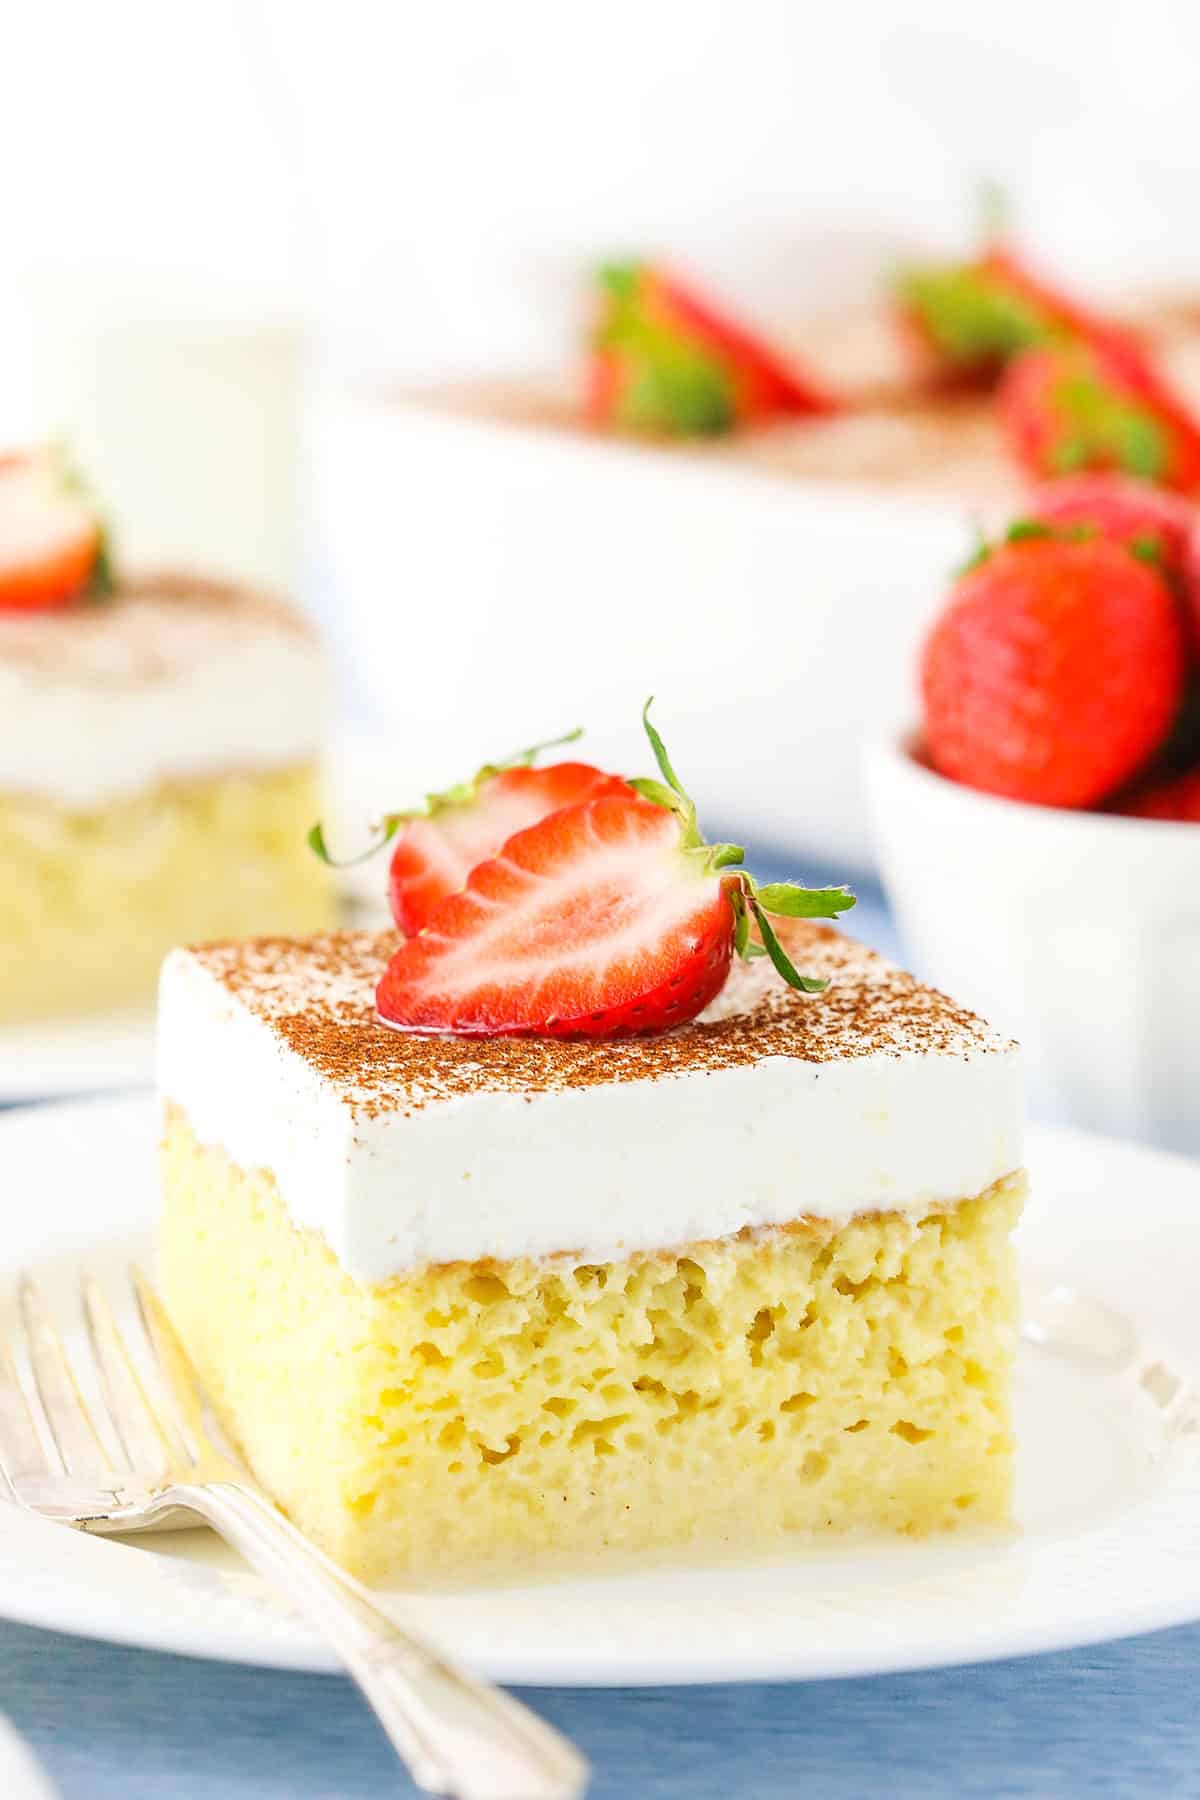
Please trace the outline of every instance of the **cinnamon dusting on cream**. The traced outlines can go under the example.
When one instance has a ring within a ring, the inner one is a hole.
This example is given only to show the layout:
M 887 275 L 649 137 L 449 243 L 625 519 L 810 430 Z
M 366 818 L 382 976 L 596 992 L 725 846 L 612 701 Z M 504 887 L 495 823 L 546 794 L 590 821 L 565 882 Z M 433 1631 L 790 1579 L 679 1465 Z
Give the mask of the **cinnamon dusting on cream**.
M 723 1070 L 784 1056 L 817 1065 L 858 1057 L 966 1056 L 1012 1049 L 972 1014 L 829 926 L 780 920 L 780 934 L 807 971 L 830 977 L 830 987 L 820 996 L 803 996 L 786 986 L 765 961 L 735 966 L 726 987 L 703 1016 L 678 1030 L 655 1036 L 594 1041 L 512 1037 L 472 1038 L 408 1035 L 380 1024 L 374 1010 L 374 989 L 398 940 L 391 933 L 340 932 L 303 939 L 262 938 L 203 946 L 191 953 L 234 999 L 261 1020 L 362 1118 L 373 1118 L 487 1090 L 528 1094 Z

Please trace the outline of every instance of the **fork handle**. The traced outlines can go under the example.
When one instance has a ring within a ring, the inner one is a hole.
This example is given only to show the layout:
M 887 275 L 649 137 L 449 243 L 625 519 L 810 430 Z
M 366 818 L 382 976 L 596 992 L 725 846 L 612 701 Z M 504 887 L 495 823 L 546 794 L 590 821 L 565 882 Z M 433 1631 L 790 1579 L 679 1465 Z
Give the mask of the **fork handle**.
M 174 1484 L 157 1495 L 153 1510 L 184 1506 L 200 1516 L 299 1609 L 331 1645 L 366 1698 L 418 1787 L 457 1800 L 576 1800 L 586 1786 L 588 1766 L 560 1734 L 513 1698 L 456 1668 L 438 1652 L 408 1635 L 375 1604 L 366 1589 L 317 1549 L 257 1490 L 241 1483 Z

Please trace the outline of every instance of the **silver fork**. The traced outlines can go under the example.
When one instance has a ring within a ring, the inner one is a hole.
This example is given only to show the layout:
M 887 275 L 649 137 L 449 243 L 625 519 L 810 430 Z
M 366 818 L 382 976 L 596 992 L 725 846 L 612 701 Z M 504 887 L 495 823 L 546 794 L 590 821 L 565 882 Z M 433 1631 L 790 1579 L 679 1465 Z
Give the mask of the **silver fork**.
M 224 1439 L 192 1367 L 148 1279 L 135 1269 L 131 1278 L 144 1337 L 146 1381 L 99 1283 L 85 1274 L 81 1292 L 96 1380 L 112 1442 L 99 1432 L 49 1310 L 32 1280 L 23 1276 L 18 1289 L 18 1324 L 11 1343 L 0 1342 L 0 1464 L 17 1501 L 43 1516 L 92 1533 L 113 1534 L 208 1524 L 288 1597 L 326 1638 L 360 1688 L 416 1783 L 428 1792 L 464 1800 L 574 1800 L 586 1786 L 588 1766 L 565 1739 L 516 1700 L 456 1668 L 440 1653 L 410 1637 L 377 1607 L 366 1590 L 309 1542 L 277 1509 Z M 21 1377 L 23 1367 L 32 1377 L 31 1391 Z

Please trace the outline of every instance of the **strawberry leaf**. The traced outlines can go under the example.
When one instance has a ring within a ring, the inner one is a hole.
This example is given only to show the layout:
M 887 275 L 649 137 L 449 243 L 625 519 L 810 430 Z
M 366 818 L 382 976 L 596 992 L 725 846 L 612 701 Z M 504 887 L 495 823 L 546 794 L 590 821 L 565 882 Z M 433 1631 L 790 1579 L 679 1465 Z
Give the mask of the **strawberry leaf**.
M 937 353 L 954 366 L 967 370 L 985 369 L 1005 363 L 1022 350 L 1054 336 L 1053 322 L 1038 305 L 1009 285 L 995 272 L 980 263 L 902 268 L 893 285 L 901 309 L 918 321 L 922 332 Z
M 1056 473 L 1069 473 L 1084 467 L 1116 467 L 1151 481 L 1162 478 L 1171 458 L 1171 424 L 1098 367 L 1087 363 L 1060 375 L 1050 398 L 1061 434 L 1049 444 L 1049 459 Z
M 66 444 L 57 442 L 51 446 L 49 453 L 56 467 L 57 477 L 62 490 L 74 498 L 84 501 L 96 513 L 98 528 L 97 545 L 95 559 L 83 593 L 85 600 L 94 603 L 112 598 L 116 585 L 111 534 L 99 513 L 91 486 L 71 459 Z
M 679 779 L 670 761 L 664 742 L 649 717 L 650 709 L 653 703 L 653 696 L 649 696 L 645 703 L 642 716 L 643 725 L 650 743 L 657 765 L 664 780 L 668 785 L 681 799 L 691 805 L 690 798 Z
M 340 869 L 355 866 L 370 859 L 394 837 L 401 825 L 415 816 L 410 813 L 389 814 L 382 820 L 375 838 L 362 852 L 344 859 L 336 859 L 329 852 L 321 822 L 315 823 L 305 836 L 309 849 L 327 866 Z
M 603 264 L 596 273 L 602 289 L 618 302 L 627 303 L 635 298 L 642 277 L 643 265 L 636 261 Z
M 340 861 L 330 856 L 321 824 L 317 823 L 308 832 L 306 840 L 310 849 L 328 866 L 336 868 L 352 867 L 367 861 L 387 845 L 403 825 L 423 816 L 431 817 L 448 808 L 473 805 L 480 785 L 506 770 L 532 766 L 541 752 L 577 741 L 583 734 L 583 727 L 578 727 L 565 734 L 518 751 L 497 761 L 483 765 L 473 777 L 439 793 L 426 794 L 424 806 L 385 815 L 373 839 L 362 852 Z
M 1006 529 L 1004 541 L 1009 545 L 1031 540 L 1051 539 L 1061 534 L 1050 523 L 1035 519 L 1023 518 L 1015 521 Z
M 997 243 L 1009 236 L 1012 227 L 1013 211 L 1011 194 L 1007 187 L 993 176 L 985 176 L 976 182 L 975 209 L 981 234 L 984 240 Z
M 629 785 L 640 795 L 647 800 L 669 811 L 680 813 L 685 810 L 677 792 L 656 779 L 636 777 L 629 779 Z
M 771 926 L 766 912 L 754 894 L 749 894 L 748 901 L 761 936 L 762 945 L 777 971 L 788 984 L 799 991 L 809 994 L 822 993 L 828 986 L 828 980 L 801 975 L 795 968 Z
M 1165 546 L 1161 535 L 1153 531 L 1148 531 L 1137 534 L 1129 540 L 1127 547 L 1130 554 L 1136 559 L 1165 573 L 1167 560 Z
M 729 432 L 736 426 L 736 398 L 730 376 L 715 360 L 687 347 L 669 349 L 664 345 L 653 352 L 625 352 L 626 373 L 616 417 L 620 424 L 636 431 L 691 437 L 718 435 Z
M 731 895 L 735 921 L 734 938 L 734 952 L 740 957 L 746 957 L 749 949 L 749 919 L 744 890 L 739 886 Z
M 584 735 L 582 727 L 578 727 L 566 733 L 513 753 L 497 761 L 483 765 L 473 779 L 476 785 L 493 775 L 507 770 L 532 766 L 543 752 L 576 742 Z
M 855 896 L 845 887 L 809 889 L 797 883 L 779 882 L 759 887 L 749 873 L 727 880 L 734 913 L 734 949 L 739 956 L 749 959 L 766 953 L 789 985 L 807 993 L 821 993 L 829 983 L 797 972 L 766 917 L 769 912 L 794 918 L 833 918 L 855 904 Z M 629 784 L 644 798 L 677 814 L 681 822 L 682 846 L 707 876 L 744 863 L 744 848 L 733 844 L 707 845 L 699 830 L 695 807 L 675 770 L 660 734 L 650 720 L 651 696 L 643 708 L 643 723 L 663 780 L 636 778 Z M 751 939 L 749 928 L 752 912 L 762 939 L 761 946 Z
M 783 882 L 757 887 L 753 895 L 760 907 L 773 914 L 798 918 L 831 918 L 856 905 L 855 896 L 844 886 L 810 889 L 795 883 Z
M 424 814 L 431 817 L 443 809 L 473 805 L 481 785 L 501 773 L 514 769 L 531 767 L 542 752 L 577 741 L 583 734 L 583 727 L 578 727 L 565 734 L 518 751 L 498 760 L 481 765 L 472 777 L 440 792 L 425 795 L 425 807 L 396 817 L 418 818 Z
M 106 527 L 101 527 L 95 561 L 86 591 L 88 598 L 94 601 L 108 600 L 114 594 L 116 585 L 110 533 Z

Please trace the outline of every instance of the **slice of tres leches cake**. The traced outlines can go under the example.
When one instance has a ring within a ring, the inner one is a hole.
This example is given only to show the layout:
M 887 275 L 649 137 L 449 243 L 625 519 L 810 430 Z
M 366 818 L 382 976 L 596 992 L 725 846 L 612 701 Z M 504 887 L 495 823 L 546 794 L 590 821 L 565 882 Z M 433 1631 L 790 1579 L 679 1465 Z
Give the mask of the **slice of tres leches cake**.
M 289 1514 L 335 1557 L 373 1581 L 512 1579 L 622 1553 L 758 1556 L 810 1534 L 866 1529 L 913 1533 L 1008 1519 L 1012 1474 L 1009 1386 L 1018 1301 L 1009 1236 L 1023 1198 L 1019 1053 L 960 1007 L 824 924 L 764 913 L 841 910 L 845 891 L 754 887 L 729 847 L 693 843 L 694 817 L 610 780 L 601 797 L 565 806 L 509 837 L 408 937 L 354 933 L 230 942 L 172 954 L 161 978 L 160 1049 L 165 1126 L 161 1264 L 166 1304 L 251 1466 Z M 435 810 L 400 840 L 391 877 L 398 917 L 409 917 L 453 834 L 487 844 L 479 813 L 512 819 L 515 789 L 489 770 L 456 796 L 448 821 Z M 771 952 L 744 961 L 749 922 Z
M 1017 1303 L 1009 1236 L 1023 1197 L 1018 1053 L 948 1001 L 825 927 L 800 925 L 787 935 L 804 966 L 833 977 L 824 996 L 798 997 L 765 961 L 739 966 L 706 1014 L 667 1037 L 613 1042 L 403 1037 L 375 1021 L 372 995 L 391 942 L 368 934 L 257 941 L 173 954 L 163 974 L 161 1076 L 166 1109 L 163 1280 L 171 1314 L 256 1471 L 293 1517 L 339 1559 L 372 1578 L 499 1573 L 612 1549 L 761 1550 L 793 1533 L 864 1526 L 917 1532 L 1007 1517 L 1012 1477 L 1008 1390 Z

